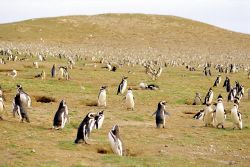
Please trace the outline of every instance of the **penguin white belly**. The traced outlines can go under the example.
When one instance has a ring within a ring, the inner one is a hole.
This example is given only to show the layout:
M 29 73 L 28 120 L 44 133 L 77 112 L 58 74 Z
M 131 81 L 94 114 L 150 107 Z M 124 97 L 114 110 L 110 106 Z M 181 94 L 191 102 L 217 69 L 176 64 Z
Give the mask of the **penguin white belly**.
M 223 104 L 217 104 L 216 111 L 216 115 L 215 119 L 216 121 L 216 125 L 221 124 L 223 124 L 225 120 L 224 108 Z
M 94 128 L 95 124 L 95 120 L 93 119 L 92 118 L 89 122 L 89 132 L 93 132 L 92 131 Z
M 213 112 L 211 108 L 207 108 L 206 110 L 205 108 L 204 117 L 204 121 L 205 125 L 211 125 L 213 121 Z
M 121 139 L 117 139 L 116 136 L 112 135 L 111 131 L 108 135 L 109 141 L 113 152 L 119 155 L 120 156 L 122 156 L 122 144 L 120 140 Z
M 106 108 L 106 93 L 105 92 L 101 92 L 98 99 L 98 106 L 105 106 Z
M 213 99 L 213 92 L 212 92 L 209 98 L 208 103 L 211 104 Z
M 125 91 L 127 86 L 127 81 L 124 81 L 123 87 L 122 88 L 121 93 L 122 95 Z
M 237 112 L 237 110 L 234 106 L 234 108 L 232 108 L 231 113 L 231 117 L 234 124 L 238 124 L 240 122 L 239 119 Z
M 133 95 L 131 94 L 127 94 L 126 97 L 126 102 L 127 108 L 129 108 L 133 109 L 134 107 L 134 102 Z
M 4 108 L 4 104 L 2 100 L 0 98 L 0 112 L 2 112 Z

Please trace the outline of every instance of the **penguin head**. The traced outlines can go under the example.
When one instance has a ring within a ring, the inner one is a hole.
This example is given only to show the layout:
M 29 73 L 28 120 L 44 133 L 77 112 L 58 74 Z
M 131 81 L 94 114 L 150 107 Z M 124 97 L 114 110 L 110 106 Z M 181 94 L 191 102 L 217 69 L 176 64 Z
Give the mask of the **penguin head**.
M 18 92 L 23 91 L 23 89 L 21 85 L 19 84 L 16 85 L 17 89 Z
M 128 77 L 126 76 L 124 76 L 123 79 L 124 80 L 128 79 Z
M 61 107 L 65 107 L 66 105 L 65 99 L 64 101 L 63 99 L 60 103 L 59 107 L 60 105 L 60 109 Z
M 165 109 L 166 101 L 160 101 L 158 104 L 158 108 L 164 107 Z
M 103 90 L 107 88 L 108 87 L 104 85 L 102 86 L 101 86 L 100 90 Z
M 210 86 L 209 91 L 212 91 L 212 87 L 211 88 Z
M 97 112 L 97 116 L 100 116 L 104 114 L 104 110 Z
M 222 95 L 220 93 L 217 99 L 217 101 L 222 101 L 223 99 Z
M 118 137 L 119 135 L 119 126 L 118 125 L 114 125 L 111 131 L 112 131 L 113 134 Z
M 87 118 L 94 119 L 96 115 L 96 114 L 91 112 L 90 113 L 89 112 L 87 116 L 89 117 Z

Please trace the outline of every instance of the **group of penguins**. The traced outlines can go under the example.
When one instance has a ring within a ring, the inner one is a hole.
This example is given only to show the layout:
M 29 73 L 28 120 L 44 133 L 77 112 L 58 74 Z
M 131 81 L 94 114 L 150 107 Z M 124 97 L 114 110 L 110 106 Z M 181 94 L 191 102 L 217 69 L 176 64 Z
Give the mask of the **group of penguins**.
M 88 139 L 93 129 L 101 129 L 105 117 L 104 114 L 104 110 L 95 113 L 91 112 L 87 114 L 79 125 L 75 141 L 76 144 L 83 143 L 87 144 Z M 31 108 L 31 99 L 29 95 L 24 91 L 22 85 L 17 85 L 17 93 L 13 100 L 13 116 L 18 115 L 21 122 L 25 121 L 29 123 L 30 121 L 26 108 Z M 66 102 L 62 100 L 59 105 L 58 109 L 55 114 L 53 121 L 53 129 L 63 129 L 66 123 L 70 121 L 68 109 Z M 119 129 L 119 125 L 114 125 L 108 134 L 108 139 L 111 146 L 112 151 L 121 157 L 124 153 L 122 141 L 120 137 Z M 156 115 L 156 127 L 159 128 L 162 126 L 165 127 L 165 117 L 170 114 L 166 110 L 166 101 L 159 101 L 157 109 L 152 115 Z M 102 106 L 106 107 L 106 86 L 102 86 L 100 89 L 97 102 L 98 106 L 102 107 Z M 126 103 L 127 109 L 131 109 L 134 110 L 134 104 L 135 106 L 134 97 L 132 92 L 132 88 L 128 88 L 127 94 L 125 98 L 126 98 Z M 118 87 L 117 94 L 124 94 L 127 86 L 127 77 L 123 77 L 121 82 Z M 4 97 L 2 91 L 0 87 L 0 111 L 3 111 L 4 107 Z
M 201 120 L 203 120 L 205 124 L 205 126 L 211 126 L 219 128 L 220 127 L 224 129 L 224 125 L 226 118 L 226 111 L 223 104 L 223 98 L 221 94 L 217 97 L 217 103 L 214 103 L 215 107 L 214 108 L 212 103 L 214 94 L 212 89 L 211 87 L 206 95 L 203 105 L 204 104 L 205 105 L 204 109 L 199 111 L 197 114 L 195 114 L 193 118 Z M 244 86 L 239 83 L 238 81 L 235 81 L 235 86 L 233 87 L 230 86 L 230 80 L 227 76 L 226 78 L 223 85 L 228 93 L 228 102 L 233 102 L 233 105 L 230 112 L 231 113 L 231 117 L 233 124 L 233 129 L 237 128 L 241 130 L 243 127 L 242 116 L 239 110 L 239 107 L 240 101 L 244 94 Z M 221 81 L 221 75 L 218 75 L 214 83 L 213 87 L 217 87 L 220 83 Z M 200 99 L 201 101 L 201 98 L 197 92 L 194 100 L 194 104 L 197 104 Z

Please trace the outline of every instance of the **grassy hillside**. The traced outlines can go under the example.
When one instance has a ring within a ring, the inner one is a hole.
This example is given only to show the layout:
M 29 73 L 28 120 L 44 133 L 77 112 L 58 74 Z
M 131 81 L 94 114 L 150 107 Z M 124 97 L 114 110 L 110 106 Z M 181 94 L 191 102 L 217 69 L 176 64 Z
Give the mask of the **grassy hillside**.
M 104 14 L 106 15 L 84 16 L 74 16 L 50 18 L 26 20 L 26 21 L 0 25 L 0 38 L 1 42 L 13 42 L 19 44 L 21 43 L 26 44 L 47 46 L 54 45 L 76 51 L 79 51 L 79 48 L 83 49 L 86 53 L 91 54 L 99 53 L 103 55 L 132 56 L 149 56 L 153 57 L 161 55 L 168 58 L 177 57 L 188 60 L 191 59 L 212 59 L 224 61 L 226 56 L 232 57 L 233 60 L 236 56 L 241 60 L 249 59 L 250 46 L 250 35 L 242 34 L 225 30 L 220 28 L 192 20 L 171 16 L 128 14 Z

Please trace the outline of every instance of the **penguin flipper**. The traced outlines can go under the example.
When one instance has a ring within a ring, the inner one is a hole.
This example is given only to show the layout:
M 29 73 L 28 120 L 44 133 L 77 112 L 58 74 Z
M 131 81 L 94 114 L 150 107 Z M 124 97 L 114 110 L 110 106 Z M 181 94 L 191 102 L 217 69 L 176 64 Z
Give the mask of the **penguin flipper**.
M 155 115 L 157 112 L 158 111 L 154 112 L 151 116 Z

